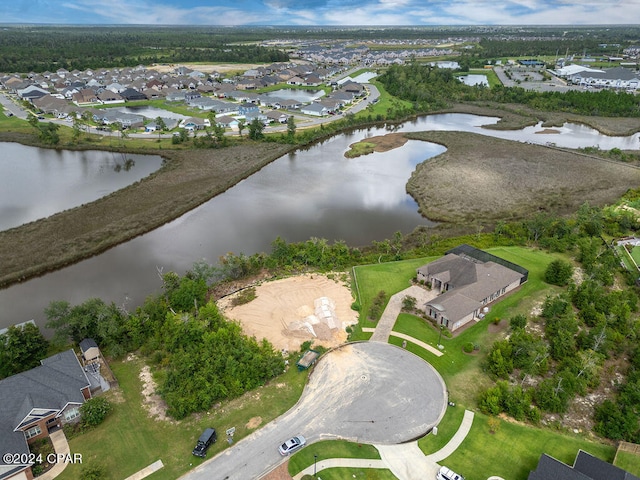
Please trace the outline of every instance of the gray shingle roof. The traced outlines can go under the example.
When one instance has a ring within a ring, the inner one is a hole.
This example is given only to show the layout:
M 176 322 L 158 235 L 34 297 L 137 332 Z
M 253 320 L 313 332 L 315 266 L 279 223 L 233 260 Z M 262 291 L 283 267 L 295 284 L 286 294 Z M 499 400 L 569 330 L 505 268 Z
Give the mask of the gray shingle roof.
M 73 350 L 69 350 L 57 354 L 41 361 L 42 365 L 25 372 L 0 380 L 0 443 L 0 452 L 28 453 L 28 447 L 23 433 L 13 431 L 31 412 L 35 408 L 60 411 L 69 403 L 84 403 L 84 398 L 81 390 L 90 384 Z

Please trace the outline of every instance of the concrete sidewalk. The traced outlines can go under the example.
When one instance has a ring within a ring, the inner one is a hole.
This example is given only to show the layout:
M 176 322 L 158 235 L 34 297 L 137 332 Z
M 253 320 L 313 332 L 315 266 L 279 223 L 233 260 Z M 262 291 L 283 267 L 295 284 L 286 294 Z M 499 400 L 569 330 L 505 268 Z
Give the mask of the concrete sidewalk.
M 367 459 L 337 458 L 322 460 L 308 467 L 292 478 L 299 480 L 305 475 L 312 475 L 325 469 L 337 467 L 389 469 L 398 480 L 421 480 L 435 478 L 440 467 L 439 462 L 449 457 L 462 443 L 471 429 L 474 416 L 473 412 L 466 410 L 460 426 L 450 441 L 440 450 L 432 454 L 425 456 L 419 448 L 416 441 L 408 443 L 395 445 L 374 445 L 380 454 L 381 460 Z
M 416 298 L 416 305 L 423 305 L 437 296 L 436 291 L 430 291 L 414 285 L 393 295 L 390 299 L 380 319 L 377 324 L 370 341 L 377 341 L 387 343 L 392 331 L 394 325 L 401 310 L 404 297 L 409 296 Z
M 128 477 L 124 480 L 141 480 L 145 478 L 155 472 L 159 470 L 164 466 L 162 461 L 159 460 L 148 466 Z

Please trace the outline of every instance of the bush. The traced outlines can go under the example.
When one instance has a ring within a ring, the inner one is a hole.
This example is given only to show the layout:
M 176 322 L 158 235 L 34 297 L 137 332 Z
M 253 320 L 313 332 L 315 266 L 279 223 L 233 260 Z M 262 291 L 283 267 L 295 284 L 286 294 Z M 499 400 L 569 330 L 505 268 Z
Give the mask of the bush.
M 510 319 L 510 326 L 512 330 L 520 329 L 524 329 L 527 323 L 527 317 L 524 315 L 520 314 L 515 316 Z
M 370 308 L 369 307 L 369 312 L 368 319 L 375 321 L 379 320 L 384 310 L 384 306 L 386 305 L 387 301 L 387 296 L 384 291 L 380 291 L 375 298 Z
M 256 291 L 255 287 L 249 287 L 242 290 L 233 298 L 232 303 L 233 306 L 237 306 L 246 304 L 250 302 L 256 298 Z
M 80 480 L 102 480 L 107 478 L 107 470 L 103 464 L 95 464 L 84 465 L 81 470 L 80 475 Z
M 475 350 L 474 345 L 472 342 L 468 342 L 463 345 L 463 351 L 466 353 L 471 353 Z
M 554 285 L 563 286 L 567 285 L 573 274 L 573 266 L 567 262 L 558 259 L 551 262 L 545 271 L 544 278 L 546 282 Z
M 112 409 L 112 406 L 108 400 L 104 397 L 96 397 L 86 401 L 80 408 L 81 415 L 83 424 L 90 427 L 94 427 L 102 423 Z
M 405 296 L 403 299 L 402 305 L 402 309 L 407 311 L 411 311 L 415 310 L 417 301 L 415 297 L 409 296 Z

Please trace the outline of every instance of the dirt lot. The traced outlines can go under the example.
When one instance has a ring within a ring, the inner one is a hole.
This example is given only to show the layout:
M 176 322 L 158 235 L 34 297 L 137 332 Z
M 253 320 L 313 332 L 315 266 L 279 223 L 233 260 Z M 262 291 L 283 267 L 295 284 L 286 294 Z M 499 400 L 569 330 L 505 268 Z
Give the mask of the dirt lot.
M 302 343 L 308 340 L 313 340 L 314 344 L 329 347 L 337 346 L 346 341 L 346 325 L 357 323 L 357 313 L 351 309 L 353 298 L 347 285 L 340 281 L 331 279 L 322 275 L 314 274 L 287 278 L 261 284 L 256 287 L 256 299 L 246 304 L 232 307 L 233 295 L 217 301 L 219 308 L 230 318 L 238 321 L 242 325 L 244 332 L 259 339 L 266 338 L 279 350 L 298 351 Z M 338 328 L 330 328 L 321 322 L 312 325 L 315 336 L 300 324 L 316 310 L 315 301 L 323 297 L 331 300 L 335 306 L 335 316 Z
M 256 68 L 263 64 L 200 64 L 197 63 L 193 64 L 154 64 L 149 68 L 162 73 L 173 72 L 178 67 L 183 66 L 187 68 L 209 74 L 214 72 L 223 73 L 238 71 L 244 71 Z
M 640 183 L 640 169 L 631 166 L 565 150 L 515 142 L 470 133 L 450 132 L 422 132 L 409 134 L 408 138 L 425 140 L 445 145 L 449 149 L 444 153 L 419 165 L 408 182 L 407 189 L 419 204 L 421 214 L 433 220 L 473 225 L 489 224 L 502 220 L 518 220 L 541 211 L 565 214 L 575 212 L 585 201 L 592 205 L 601 205 L 614 202 L 629 188 L 636 188 Z

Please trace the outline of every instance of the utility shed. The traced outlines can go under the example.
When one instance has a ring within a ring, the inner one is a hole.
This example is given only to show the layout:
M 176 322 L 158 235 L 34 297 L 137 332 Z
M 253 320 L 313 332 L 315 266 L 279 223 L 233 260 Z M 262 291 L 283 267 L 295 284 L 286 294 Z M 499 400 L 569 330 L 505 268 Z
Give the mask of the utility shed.
M 297 363 L 298 370 L 301 371 L 305 370 L 312 366 L 317 360 L 320 354 L 318 351 L 313 350 L 309 349 L 300 358 Z
M 93 339 L 89 338 L 84 338 L 79 344 L 82 356 L 85 363 L 92 362 L 100 357 L 100 352 L 99 348 L 97 344 Z

